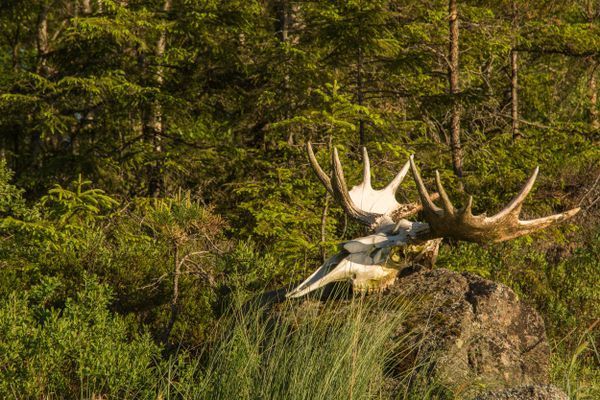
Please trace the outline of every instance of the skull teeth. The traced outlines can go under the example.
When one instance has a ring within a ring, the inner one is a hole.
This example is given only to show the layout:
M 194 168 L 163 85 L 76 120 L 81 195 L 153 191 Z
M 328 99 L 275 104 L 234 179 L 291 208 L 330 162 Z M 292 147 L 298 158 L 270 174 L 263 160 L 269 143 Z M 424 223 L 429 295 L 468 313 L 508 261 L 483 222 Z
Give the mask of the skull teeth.
M 356 293 L 367 294 L 380 293 L 382 292 L 394 284 L 398 271 L 394 269 L 385 268 L 389 271 L 386 275 L 379 279 L 373 279 L 363 280 L 357 279 L 353 280 L 353 291 Z

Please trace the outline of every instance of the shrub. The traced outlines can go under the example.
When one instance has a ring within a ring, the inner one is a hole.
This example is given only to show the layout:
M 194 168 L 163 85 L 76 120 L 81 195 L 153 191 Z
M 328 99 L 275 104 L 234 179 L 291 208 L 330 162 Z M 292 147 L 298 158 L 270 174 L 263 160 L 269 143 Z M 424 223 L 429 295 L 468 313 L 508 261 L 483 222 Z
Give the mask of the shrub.
M 60 284 L 56 279 L 50 279 L 22 294 L 14 292 L 0 308 L 0 398 L 88 398 L 94 395 L 104 395 L 117 398 L 133 398 L 147 393 L 147 383 L 152 380 L 154 359 L 160 356 L 159 349 L 148 334 L 139 333 L 123 318 L 109 311 L 108 306 L 112 299 L 111 290 L 105 285 L 99 284 L 96 278 L 87 276 L 82 287 L 76 297 L 67 299 L 64 310 L 48 307 L 46 302 Z

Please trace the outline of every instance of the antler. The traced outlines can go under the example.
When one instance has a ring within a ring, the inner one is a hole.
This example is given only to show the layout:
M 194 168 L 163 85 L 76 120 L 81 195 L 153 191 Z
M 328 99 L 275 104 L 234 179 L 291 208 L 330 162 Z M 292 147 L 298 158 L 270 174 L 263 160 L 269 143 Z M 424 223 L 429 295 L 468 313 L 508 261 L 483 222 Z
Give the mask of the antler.
M 369 156 L 367 150 L 363 146 L 363 182 L 348 191 L 341 163 L 336 148 L 333 149 L 332 160 L 332 177 L 330 178 L 323 170 L 316 159 L 310 141 L 307 145 L 308 158 L 316 174 L 328 191 L 344 209 L 348 215 L 369 226 L 379 225 L 383 216 L 389 217 L 393 222 L 418 212 L 422 209 L 421 205 L 415 203 L 401 204 L 396 201 L 395 194 L 411 166 L 408 161 L 396 176 L 384 189 L 378 190 L 373 189 L 371 184 Z
M 537 166 L 529 179 L 515 198 L 501 211 L 494 216 L 488 217 L 484 214 L 476 216 L 472 214 L 472 196 L 470 196 L 465 206 L 459 209 L 454 207 L 442 185 L 439 173 L 436 170 L 436 186 L 441 198 L 442 208 L 436 206 L 424 185 L 412 155 L 409 161 L 423 207 L 423 212 L 430 229 L 430 236 L 435 237 L 446 237 L 481 243 L 486 242 L 500 242 L 528 234 L 534 231 L 539 230 L 566 220 L 576 214 L 581 209 L 575 208 L 566 212 L 537 219 L 524 221 L 520 220 L 519 216 L 523 202 L 533 186 L 539 170 Z
M 370 185 L 370 166 L 367 150 L 363 149 L 364 167 L 363 182 L 348 191 L 337 150 L 332 151 L 332 177 L 327 176 L 316 160 L 310 142 L 307 146 L 309 160 L 317 175 L 327 189 L 340 203 L 347 213 L 374 229 L 376 233 L 343 243 L 341 251 L 325 262 L 319 269 L 293 290 L 287 293 L 285 297 L 299 297 L 335 281 L 350 280 L 357 291 L 381 290 L 393 283 L 398 271 L 393 264 L 388 265 L 388 258 L 393 247 L 426 242 L 435 253 L 440 242 L 439 238 L 445 237 L 474 242 L 502 242 L 556 224 L 575 215 L 580 208 L 573 209 L 563 213 L 528 221 L 520 221 L 519 216 L 523 202 L 533 186 L 538 172 L 537 168 L 517 196 L 499 213 L 491 217 L 472 214 L 472 196 L 464 208 L 455 209 L 441 183 L 440 175 L 436 170 L 436 183 L 442 207 L 437 206 L 432 202 L 436 196 L 430 196 L 415 165 L 413 156 L 385 189 L 375 191 Z M 410 168 L 412 170 L 422 205 L 400 205 L 395 198 L 395 192 Z M 427 223 L 407 221 L 401 217 L 420 211 L 422 207 Z

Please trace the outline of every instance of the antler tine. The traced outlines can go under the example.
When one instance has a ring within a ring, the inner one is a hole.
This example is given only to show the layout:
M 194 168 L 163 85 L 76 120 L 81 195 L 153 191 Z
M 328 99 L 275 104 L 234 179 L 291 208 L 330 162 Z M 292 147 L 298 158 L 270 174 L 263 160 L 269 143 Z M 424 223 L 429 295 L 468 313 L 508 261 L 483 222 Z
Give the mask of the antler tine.
M 365 147 L 362 148 L 363 154 L 363 161 L 364 165 L 363 176 L 363 184 L 368 187 L 371 187 L 370 165 L 370 163 L 367 148 Z
M 363 146 L 363 181 L 349 191 L 347 185 L 337 148 L 333 149 L 331 156 L 332 172 L 330 177 L 325 173 L 316 159 L 311 143 L 307 142 L 306 146 L 309 160 L 312 167 L 316 174 L 328 191 L 342 207 L 349 216 L 358 220 L 373 229 L 377 229 L 416 213 L 423 209 L 427 212 L 436 214 L 442 213 L 442 209 L 433 204 L 433 200 L 439 197 L 438 192 L 431 195 L 425 189 L 412 159 L 407 162 L 393 179 L 384 189 L 375 190 L 371 187 L 370 166 L 368 151 Z M 411 167 L 412 164 L 417 174 L 422 204 L 407 203 L 403 204 L 398 203 L 395 197 L 395 193 Z
M 436 178 L 436 184 L 440 197 L 442 201 L 442 204 L 444 211 L 450 214 L 454 214 L 455 210 L 455 208 L 449 198 L 442 184 L 440 176 L 439 171 L 435 170 Z
M 375 221 L 377 215 L 363 211 L 357 208 L 350 197 L 344 175 L 340 160 L 339 159 L 337 148 L 334 147 L 333 151 L 332 160 L 333 171 L 332 182 L 333 194 L 345 210 L 350 216 L 359 220 L 369 225 Z
M 439 173 L 436 170 L 436 183 L 442 202 L 443 208 L 439 208 L 434 205 L 423 183 L 412 157 L 410 158 L 411 166 L 424 209 L 424 214 L 430 228 L 429 237 L 445 237 L 480 243 L 489 242 L 500 242 L 522 236 L 568 219 L 578 212 L 578 208 L 563 213 L 528 221 L 519 221 L 519 214 L 523 203 L 533 186 L 539 170 L 537 167 L 516 197 L 499 213 L 487 218 L 485 214 L 474 216 L 472 212 L 473 197 L 469 196 L 465 206 L 458 210 L 454 208 L 442 185 Z
M 525 199 L 531 190 L 534 184 L 537 177 L 539 171 L 539 167 L 536 167 L 530 177 L 521 190 L 505 208 L 490 218 L 494 220 L 498 220 L 502 219 L 509 214 L 519 214 L 523 203 Z
M 576 214 L 580 211 L 580 207 L 578 207 L 562 213 L 549 216 L 532 220 L 528 220 L 524 221 L 519 220 L 519 227 L 525 232 L 529 232 L 545 228 L 555 223 L 558 223 L 570 218 Z
M 386 186 L 384 190 L 389 190 L 394 193 L 395 193 L 400 185 L 404 179 L 410 167 L 410 163 L 408 160 L 403 167 L 390 183 Z
M 468 196 L 467 201 L 464 207 L 463 207 L 461 211 L 461 215 L 464 217 L 471 217 L 473 216 L 472 212 L 473 196 Z
M 418 170 L 414 162 L 414 155 L 411 155 L 409 159 L 410 164 L 412 173 L 415 180 L 421 201 L 423 205 L 424 210 L 432 212 L 436 214 L 440 213 L 442 210 L 434 204 L 423 182 Z
M 309 160 L 314 171 L 329 193 L 332 195 L 334 194 L 330 178 L 327 175 L 323 170 L 316 159 L 315 155 L 313 151 L 311 142 L 309 140 L 307 143 L 307 151 Z

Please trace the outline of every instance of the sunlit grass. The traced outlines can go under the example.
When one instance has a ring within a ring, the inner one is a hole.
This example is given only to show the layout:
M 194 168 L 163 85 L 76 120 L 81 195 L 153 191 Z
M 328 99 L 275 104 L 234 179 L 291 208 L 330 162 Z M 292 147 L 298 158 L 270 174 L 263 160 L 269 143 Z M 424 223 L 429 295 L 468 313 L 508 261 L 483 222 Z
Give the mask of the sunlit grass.
M 552 359 L 552 381 L 566 392 L 571 400 L 590 400 L 600 398 L 600 350 L 597 346 L 598 340 L 597 328 L 600 323 L 600 319 L 597 319 L 594 323 L 584 330 L 573 348 L 563 347 L 563 343 L 568 341 L 569 337 L 567 336 L 555 344 L 555 350 Z
M 348 399 L 435 398 L 436 391 L 415 384 L 409 377 L 413 371 L 398 372 L 391 360 L 399 361 L 412 350 L 404 334 L 395 334 L 403 323 L 409 310 L 407 303 L 398 301 L 377 304 L 377 312 L 371 312 L 375 299 L 357 298 L 351 301 L 341 303 L 331 302 L 324 304 L 286 302 L 270 312 L 258 307 L 236 307 L 222 322 L 211 348 L 206 350 L 203 365 L 196 364 L 192 373 L 186 372 L 182 375 L 173 362 L 162 375 L 159 391 L 163 398 L 240 399 Z

